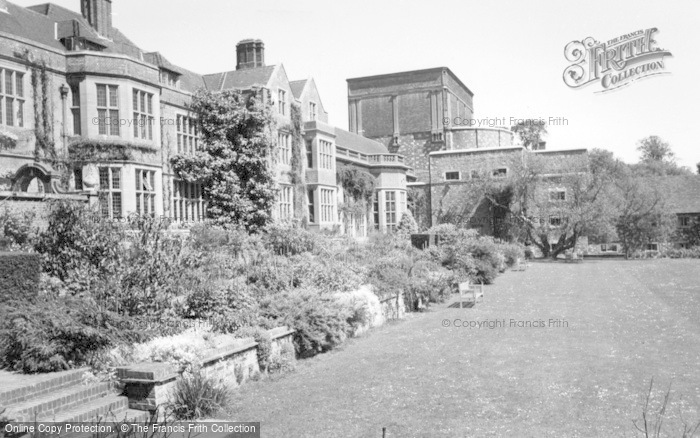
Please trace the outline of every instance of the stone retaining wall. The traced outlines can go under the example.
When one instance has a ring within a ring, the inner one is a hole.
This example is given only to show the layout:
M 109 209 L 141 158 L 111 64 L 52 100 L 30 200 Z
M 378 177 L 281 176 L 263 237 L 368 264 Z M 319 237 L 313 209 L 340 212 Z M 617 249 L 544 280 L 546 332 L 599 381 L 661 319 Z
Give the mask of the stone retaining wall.
M 126 366 L 117 369 L 117 377 L 124 387 L 124 394 L 129 398 L 129 409 L 156 411 L 171 400 L 171 394 L 178 380 L 181 376 L 175 366 L 169 363 L 155 362 L 149 362 Z M 205 374 L 219 376 L 237 384 L 241 384 L 260 372 L 257 351 L 258 344 L 251 338 L 236 340 L 231 344 L 218 349 L 202 361 L 202 368 Z M 292 344 L 294 331 L 284 327 L 279 327 L 268 331 L 272 339 L 272 354 L 280 353 L 285 344 Z M 242 377 L 239 383 L 236 374 L 237 368 Z

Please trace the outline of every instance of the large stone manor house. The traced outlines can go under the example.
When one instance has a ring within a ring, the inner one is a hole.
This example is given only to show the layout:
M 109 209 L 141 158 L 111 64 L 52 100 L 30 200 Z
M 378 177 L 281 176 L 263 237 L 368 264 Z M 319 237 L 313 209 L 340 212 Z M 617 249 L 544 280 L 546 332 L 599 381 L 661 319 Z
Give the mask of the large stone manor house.
M 494 220 L 500 213 L 473 188 L 484 178 L 505 178 L 512 172 L 511 164 L 529 154 L 538 156 L 556 171 L 586 164 L 587 149 L 551 150 L 543 144 L 531 151 L 519 145 L 509 128 L 464 126 L 454 122 L 474 117 L 474 93 L 447 67 L 348 79 L 349 130 L 331 126 L 314 78 L 290 80 L 283 64 L 267 65 L 264 42 L 250 39 L 238 42 L 230 71 L 204 75 L 170 63 L 162 53 L 144 51 L 112 25 L 112 0 L 80 0 L 80 13 L 49 3 L 26 8 L 0 0 L 0 201 L 17 210 L 43 210 L 46 199 L 63 198 L 99 203 L 103 216 L 119 220 L 134 214 L 160 216 L 181 224 L 202 221 L 207 211 L 200 185 L 179 181 L 168 163 L 173 155 L 197 152 L 200 140 L 188 105 L 195 90 L 252 92 L 262 90 L 272 100 L 277 121 L 278 160 L 275 169 L 279 195 L 273 214 L 277 221 L 288 221 L 301 206 L 309 229 L 332 230 L 361 237 L 373 228 L 390 232 L 409 208 L 409 193 L 424 200 L 411 206 L 415 216 L 426 227 L 440 222 L 457 213 L 485 234 L 494 234 Z M 342 207 L 347 201 L 336 171 L 342 167 L 364 170 L 375 177 L 376 187 L 373 203 L 363 217 L 346 217 Z M 291 176 L 291 123 L 292 104 L 301 109 L 305 155 L 302 164 L 306 190 L 303 206 L 296 205 Z M 698 179 L 686 178 L 673 191 L 681 201 L 672 204 L 681 226 L 700 213 L 692 193 L 700 193 Z M 70 172 L 57 165 L 56 157 L 68 157 L 74 165 Z M 552 187 L 554 202 L 567 196 L 565 187 Z
M 305 219 L 312 230 L 335 230 L 363 237 L 372 226 L 385 231 L 396 227 L 407 207 L 406 183 L 414 176 L 401 155 L 391 152 L 379 142 L 329 125 L 327 114 L 313 78 L 290 80 L 283 65 L 266 65 L 263 41 L 246 39 L 237 44 L 231 71 L 202 75 L 171 63 L 159 52 L 145 52 L 112 25 L 112 0 L 82 0 L 80 14 L 50 3 L 25 8 L 0 0 L 0 134 L 8 146 L 0 150 L 0 193 L 16 209 L 38 209 L 44 200 L 54 197 L 90 198 L 99 203 L 104 216 L 116 219 L 135 214 L 169 218 L 177 222 L 196 222 L 205 218 L 206 207 L 200 186 L 178 180 L 170 168 L 169 158 L 176 154 L 197 152 L 199 141 L 196 124 L 187 108 L 193 92 L 201 88 L 213 91 L 232 90 L 264 90 L 272 101 L 279 129 L 277 135 L 279 155 L 275 169 L 279 191 L 278 204 L 272 215 L 279 221 L 289 221 L 295 209 L 292 184 L 290 180 L 291 138 L 289 130 L 292 104 L 300 106 L 305 149 L 303 172 L 306 180 Z M 345 218 L 340 210 L 345 196 L 335 174 L 340 165 L 363 170 L 376 177 L 375 201 L 364 217 Z M 67 178 L 55 167 L 55 156 L 62 154 L 80 162 Z

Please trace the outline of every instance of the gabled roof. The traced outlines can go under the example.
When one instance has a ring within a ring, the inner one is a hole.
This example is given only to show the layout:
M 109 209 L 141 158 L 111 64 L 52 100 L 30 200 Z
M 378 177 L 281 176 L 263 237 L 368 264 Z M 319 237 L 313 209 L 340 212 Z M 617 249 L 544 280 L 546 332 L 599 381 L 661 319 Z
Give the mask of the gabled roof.
M 376 154 L 388 154 L 389 152 L 385 146 L 379 142 L 365 137 L 339 128 L 335 128 L 336 140 L 336 145 L 346 149 L 369 155 Z
M 293 94 L 296 99 L 300 99 L 303 93 L 305 88 L 308 81 L 308 79 L 304 79 L 302 80 L 290 81 L 290 85 Z
M 669 212 L 677 214 L 688 213 L 700 214 L 700 175 L 680 175 L 678 176 L 671 176 L 652 178 L 653 184 L 657 186 L 664 195 Z
M 220 91 L 230 89 L 235 89 L 246 90 L 256 86 L 267 86 L 267 85 L 277 66 L 272 65 L 266 66 L 236 70 L 220 73 L 204 75 L 203 79 L 208 89 L 214 91 Z

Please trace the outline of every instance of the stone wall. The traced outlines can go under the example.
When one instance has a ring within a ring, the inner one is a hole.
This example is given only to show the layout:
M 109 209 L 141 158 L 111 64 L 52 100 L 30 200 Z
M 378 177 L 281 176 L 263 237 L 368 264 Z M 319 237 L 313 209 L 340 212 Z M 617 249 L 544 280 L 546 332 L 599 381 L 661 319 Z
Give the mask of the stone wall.
M 171 363 L 151 362 L 135 364 L 117 369 L 117 377 L 124 387 L 124 393 L 129 399 L 129 408 L 154 412 L 159 410 L 171 400 L 172 392 L 181 376 Z M 202 360 L 202 370 L 206 375 L 215 376 L 226 379 L 227 383 L 239 385 L 258 374 L 260 370 L 257 351 L 258 343 L 251 338 L 233 340 L 231 344 L 220 348 Z M 268 331 L 272 339 L 272 354 L 280 353 L 285 344 L 292 345 L 294 332 L 286 327 L 279 327 Z M 237 370 L 242 380 L 238 383 Z

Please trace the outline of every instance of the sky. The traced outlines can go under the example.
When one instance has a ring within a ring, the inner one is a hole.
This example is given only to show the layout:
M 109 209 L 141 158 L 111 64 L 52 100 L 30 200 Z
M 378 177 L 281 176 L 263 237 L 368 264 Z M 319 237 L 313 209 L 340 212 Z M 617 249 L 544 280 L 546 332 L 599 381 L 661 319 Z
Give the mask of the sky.
M 474 119 L 563 118 L 561 125 L 548 125 L 547 149 L 596 148 L 608 149 L 627 162 L 638 161 L 637 141 L 654 134 L 670 143 L 679 164 L 693 169 L 700 160 L 700 148 L 695 131 L 700 113 L 700 32 L 696 31 L 700 16 L 700 0 L 682 0 L 659 2 L 594 0 L 583 3 L 563 0 L 513 1 L 434 0 L 430 1 L 364 0 L 343 1 L 313 0 L 258 0 L 254 1 L 220 0 L 113 0 L 114 25 L 145 51 L 159 51 L 173 63 L 202 74 L 236 69 L 235 44 L 242 39 L 256 38 L 264 40 L 267 65 L 283 63 L 290 80 L 314 77 L 332 124 L 347 129 L 347 78 L 443 66 L 449 67 L 474 94 Z M 670 51 L 673 56 L 664 58 L 666 74 L 647 78 L 610 93 L 594 93 L 602 88 L 598 85 L 576 89 L 569 88 L 562 80 L 564 69 L 571 64 L 564 56 L 564 47 L 571 41 L 592 37 L 602 42 L 646 28 L 657 28 L 656 46 Z M 79 0 L 54 0 L 60 5 L 79 12 Z M 18 5 L 29 6 L 38 1 L 14 0 Z

